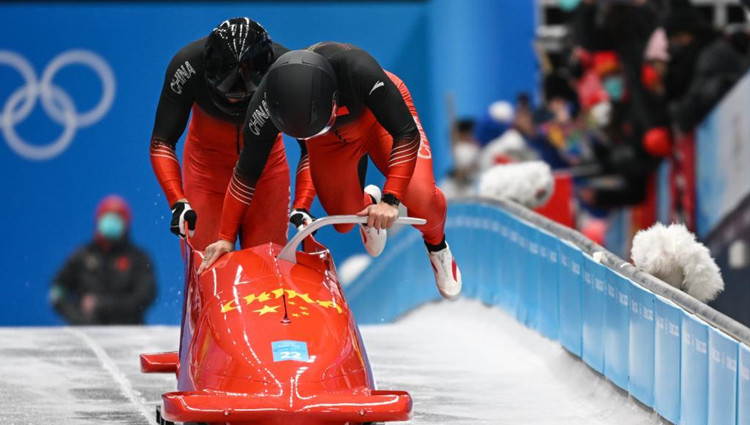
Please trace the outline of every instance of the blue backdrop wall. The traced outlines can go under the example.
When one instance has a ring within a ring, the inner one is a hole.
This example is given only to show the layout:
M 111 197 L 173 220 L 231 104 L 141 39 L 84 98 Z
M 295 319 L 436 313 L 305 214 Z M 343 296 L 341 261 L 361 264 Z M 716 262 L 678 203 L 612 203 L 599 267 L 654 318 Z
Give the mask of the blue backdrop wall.
M 177 323 L 180 314 L 182 270 L 178 241 L 168 232 L 169 208 L 151 172 L 147 151 L 155 107 L 167 62 L 181 46 L 208 33 L 218 23 L 230 16 L 250 16 L 263 24 L 275 40 L 291 48 L 300 48 L 321 40 L 349 41 L 370 51 L 385 67 L 400 75 L 410 88 L 433 146 L 436 177 L 450 168 L 444 98 L 447 90 L 457 95 L 459 114 L 471 114 L 498 97 L 510 98 L 515 92 L 533 87 L 534 61 L 530 46 L 533 29 L 533 2 L 525 0 L 481 1 L 438 0 L 386 2 L 334 2 L 164 3 L 36 3 L 0 4 L 0 139 L 0 179 L 3 199 L 0 205 L 0 325 L 33 325 L 61 323 L 47 304 L 46 294 L 52 277 L 68 255 L 92 237 L 94 209 L 100 199 L 110 193 L 119 193 L 131 203 L 134 213 L 132 238 L 153 256 L 159 280 L 159 298 L 147 316 L 150 323 Z M 356 251 L 361 251 L 356 233 L 340 236 L 329 233 L 321 235 L 339 261 Z M 46 73 L 51 78 L 52 99 L 44 106 L 33 91 Z M 295 144 L 288 144 L 291 166 L 295 168 L 298 151 Z M 64 59 L 73 59 L 80 48 L 88 65 Z M 383 180 L 372 171 L 367 179 L 377 184 Z M 38 150 L 59 141 L 60 150 Z M 109 91 L 114 95 L 110 105 L 103 94 Z

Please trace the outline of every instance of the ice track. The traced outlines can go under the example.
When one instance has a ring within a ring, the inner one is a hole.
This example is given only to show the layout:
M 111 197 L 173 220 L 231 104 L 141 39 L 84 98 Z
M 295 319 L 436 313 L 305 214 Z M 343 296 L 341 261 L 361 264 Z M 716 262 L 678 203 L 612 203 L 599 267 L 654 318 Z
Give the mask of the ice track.
M 391 325 L 361 327 L 379 388 L 408 390 L 414 398 L 414 424 L 657 424 L 663 422 L 657 415 L 641 406 L 553 342 L 524 327 L 502 312 L 471 301 L 427 305 Z M 50 424 L 153 424 L 153 411 L 162 393 L 174 389 L 175 381 L 172 375 L 143 375 L 139 373 L 138 353 L 175 350 L 179 330 L 172 327 L 118 328 L 0 328 L 0 416 L 2 423 L 13 425 Z

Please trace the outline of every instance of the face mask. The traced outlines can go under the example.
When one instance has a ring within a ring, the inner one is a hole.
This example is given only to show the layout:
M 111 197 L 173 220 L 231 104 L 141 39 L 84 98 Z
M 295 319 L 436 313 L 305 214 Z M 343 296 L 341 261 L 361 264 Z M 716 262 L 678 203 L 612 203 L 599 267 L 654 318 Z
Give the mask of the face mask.
M 612 101 L 621 101 L 624 97 L 624 91 L 625 91 L 623 78 L 619 77 L 609 77 L 603 81 L 604 90 L 605 90 Z
M 102 237 L 110 241 L 116 241 L 122 238 L 125 232 L 125 223 L 122 217 L 118 214 L 111 212 L 105 214 L 100 217 L 97 223 L 97 231 Z
M 570 11 L 574 9 L 578 6 L 581 1 L 582 0 L 559 0 L 559 4 L 561 9 L 565 11 Z

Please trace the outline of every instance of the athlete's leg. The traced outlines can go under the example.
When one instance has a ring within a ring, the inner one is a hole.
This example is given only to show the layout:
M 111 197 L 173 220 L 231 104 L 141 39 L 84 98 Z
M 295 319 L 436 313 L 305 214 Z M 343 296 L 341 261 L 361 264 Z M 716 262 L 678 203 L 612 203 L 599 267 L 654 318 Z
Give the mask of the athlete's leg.
M 421 134 L 421 143 L 414 172 L 402 200 L 407 209 L 410 216 L 423 218 L 427 221 L 425 225 L 416 226 L 422 233 L 435 277 L 437 287 L 443 298 L 454 299 L 458 297 L 461 291 L 462 283 L 461 275 L 452 253 L 445 240 L 444 228 L 447 211 L 446 199 L 443 193 L 436 187 L 432 167 L 432 158 L 429 142 L 423 130 L 410 95 L 407 88 L 399 78 L 389 73 L 389 76 L 399 89 L 406 103 L 412 114 Z M 375 163 L 383 172 L 387 171 L 389 157 L 392 144 L 392 139 L 388 133 L 380 132 L 378 141 L 370 146 L 368 152 Z
M 199 163 L 200 150 L 188 135 L 186 139 L 183 157 L 183 177 L 185 194 L 192 208 L 196 211 L 197 219 L 195 233 L 191 238 L 191 242 L 195 249 L 202 251 L 210 244 L 216 241 L 218 237 L 224 194 L 231 175 L 231 168 L 227 169 L 226 177 L 215 174 L 211 175 L 204 173 Z
M 331 136 L 324 136 L 308 142 L 307 147 L 310 163 L 310 172 L 316 192 L 322 206 L 328 215 L 349 215 L 358 213 L 370 203 L 368 195 L 366 199 L 362 187 L 362 172 L 367 168 L 362 166 L 363 152 L 359 143 L 342 143 Z M 337 231 L 342 233 L 350 231 L 355 225 L 349 224 L 334 225 Z
M 290 175 L 282 138 L 280 134 L 267 162 L 262 175 L 257 184 L 253 199 L 245 214 L 240 231 L 240 242 L 243 249 L 265 243 L 272 242 L 283 245 L 287 242 L 288 221 L 290 197 Z
M 412 177 L 401 202 L 407 207 L 409 216 L 427 219 L 427 224 L 420 226 L 415 226 L 423 235 L 424 240 L 429 244 L 438 245 L 443 241 L 447 208 L 445 196 L 435 183 L 432 165 L 432 157 L 428 139 L 421 125 L 417 112 L 410 94 L 404 83 L 395 75 L 388 73 L 389 77 L 399 89 L 419 129 L 421 136 L 421 144 L 418 154 L 417 163 Z M 378 168 L 385 173 L 387 170 L 390 153 L 392 146 L 392 137 L 381 128 L 377 141 L 371 144 L 368 153 Z

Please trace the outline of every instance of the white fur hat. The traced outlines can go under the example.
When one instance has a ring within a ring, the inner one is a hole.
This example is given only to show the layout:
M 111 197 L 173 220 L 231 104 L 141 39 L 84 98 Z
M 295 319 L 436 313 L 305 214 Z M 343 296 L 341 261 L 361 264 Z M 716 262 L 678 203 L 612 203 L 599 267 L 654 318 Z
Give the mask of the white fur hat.
M 501 123 L 509 123 L 513 120 L 514 116 L 514 108 L 512 104 L 506 101 L 494 101 L 488 108 L 490 117 L 495 121 Z
M 554 190 L 554 178 L 549 165 L 541 161 L 531 161 L 527 162 L 515 163 L 494 166 L 482 174 L 479 185 L 479 194 L 484 197 L 502 199 L 509 199 L 519 203 L 529 208 L 536 208 L 545 204 L 551 196 Z
M 724 285 L 719 268 L 711 256 L 707 247 L 697 241 L 694 235 L 682 224 L 673 224 L 667 227 L 659 222 L 646 230 L 639 231 L 634 237 L 631 256 L 635 265 L 644 271 L 685 292 L 703 302 L 708 302 L 716 298 L 719 292 L 723 291 Z

